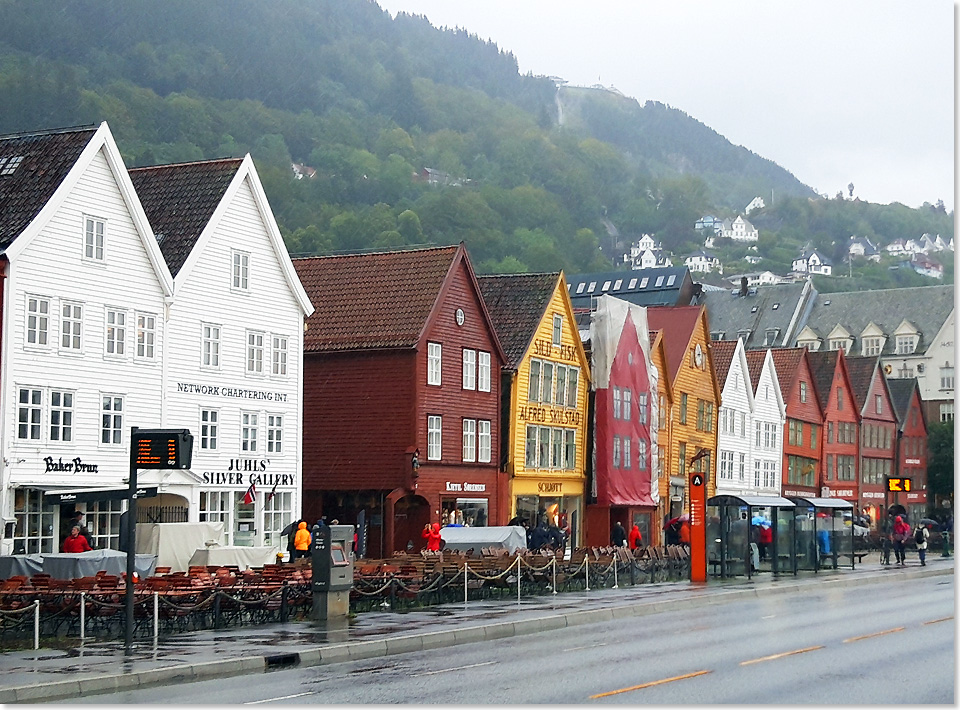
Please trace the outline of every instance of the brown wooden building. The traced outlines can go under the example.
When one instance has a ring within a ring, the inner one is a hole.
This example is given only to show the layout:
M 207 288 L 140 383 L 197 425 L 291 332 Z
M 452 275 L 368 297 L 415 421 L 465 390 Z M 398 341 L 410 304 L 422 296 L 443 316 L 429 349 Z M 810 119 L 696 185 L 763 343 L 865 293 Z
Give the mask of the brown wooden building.
M 322 515 L 345 524 L 362 522 L 360 547 L 371 557 L 424 546 L 421 531 L 427 522 L 479 525 L 503 524 L 503 484 L 499 471 L 500 393 L 503 353 L 481 295 L 466 250 L 463 245 L 419 250 L 295 259 L 296 270 L 317 311 L 306 322 L 304 349 L 303 515 L 310 523 Z
M 904 505 L 909 515 L 910 523 L 915 524 L 921 518 L 927 515 L 928 498 L 927 493 L 927 428 L 923 404 L 920 398 L 919 388 L 916 378 L 907 379 L 888 379 L 887 383 L 898 420 L 897 453 L 897 468 L 894 476 L 911 479 L 910 490 L 896 494 L 893 501 Z
M 822 434 L 823 412 L 805 348 L 772 349 L 771 351 L 786 409 L 786 419 L 783 437 L 782 496 L 818 497 L 820 493 L 819 486 L 819 470 L 822 453 Z
M 816 384 L 816 388 L 824 413 L 824 425 L 825 435 L 822 448 L 820 487 L 823 497 L 838 497 L 850 501 L 859 509 L 859 424 L 860 416 L 846 364 L 845 353 L 841 350 L 808 352 L 807 355 Z

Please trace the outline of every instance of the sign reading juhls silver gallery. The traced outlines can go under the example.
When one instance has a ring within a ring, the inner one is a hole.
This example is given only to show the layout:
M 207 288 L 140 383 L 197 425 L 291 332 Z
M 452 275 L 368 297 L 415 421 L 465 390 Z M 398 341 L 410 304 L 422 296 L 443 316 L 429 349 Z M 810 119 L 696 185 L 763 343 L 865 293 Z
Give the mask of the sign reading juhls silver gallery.
M 241 486 L 253 484 L 260 486 L 293 486 L 296 480 L 294 473 L 268 473 L 267 469 L 271 463 L 270 459 L 230 459 L 226 471 L 203 471 L 202 475 L 204 484 L 212 485 Z

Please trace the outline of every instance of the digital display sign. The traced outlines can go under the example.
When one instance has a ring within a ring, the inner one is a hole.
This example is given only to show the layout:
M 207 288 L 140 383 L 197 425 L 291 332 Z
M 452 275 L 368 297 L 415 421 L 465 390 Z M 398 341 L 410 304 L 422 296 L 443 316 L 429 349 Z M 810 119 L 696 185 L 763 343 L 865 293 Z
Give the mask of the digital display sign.
M 188 430 L 161 430 L 139 429 L 133 434 L 134 460 L 134 467 L 141 469 L 179 469 L 190 468 L 192 460 L 193 438 Z
M 887 478 L 887 490 L 890 492 L 910 492 L 912 489 L 912 478 Z

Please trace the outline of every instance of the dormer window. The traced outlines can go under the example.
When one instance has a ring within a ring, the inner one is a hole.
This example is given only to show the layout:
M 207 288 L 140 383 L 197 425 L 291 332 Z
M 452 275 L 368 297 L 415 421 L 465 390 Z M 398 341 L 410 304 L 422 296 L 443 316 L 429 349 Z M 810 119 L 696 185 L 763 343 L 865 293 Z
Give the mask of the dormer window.
M 591 281 L 588 286 L 587 291 L 589 293 L 593 293 L 595 289 L 596 285 L 596 281 Z
M 845 338 L 839 339 L 831 339 L 829 342 L 829 349 L 832 351 L 843 350 L 845 354 L 849 354 L 850 340 Z
M 875 356 L 881 353 L 883 345 L 883 338 L 879 337 L 868 337 L 862 339 L 862 356 Z
M 911 354 L 915 352 L 917 343 L 917 337 L 914 335 L 898 335 L 896 339 L 896 354 Z
M 765 330 L 765 335 L 764 346 L 770 346 L 774 345 L 779 334 L 779 328 L 769 328 Z
M 631 278 L 628 285 L 628 289 L 634 289 L 636 286 L 638 279 L 636 278 Z
M 605 292 L 609 289 L 611 285 L 611 281 L 610 280 L 606 280 L 603 284 L 602 289 L 603 292 Z

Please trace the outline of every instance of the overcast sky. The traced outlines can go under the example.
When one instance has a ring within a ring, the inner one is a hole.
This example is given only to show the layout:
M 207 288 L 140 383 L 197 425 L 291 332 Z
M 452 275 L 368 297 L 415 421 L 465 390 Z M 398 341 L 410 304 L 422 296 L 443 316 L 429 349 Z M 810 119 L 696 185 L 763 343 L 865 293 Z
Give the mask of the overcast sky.
M 949 210 L 954 208 L 954 8 L 952 0 L 604 0 L 581 2 L 549 0 L 377 0 L 386 11 L 425 15 L 436 27 L 461 27 L 515 54 L 521 72 L 560 76 L 575 85 L 610 85 L 638 101 L 657 100 L 687 113 L 735 143 L 778 163 L 816 191 L 833 196 L 852 182 L 855 196 L 876 203 L 901 202 L 912 207 L 942 199 Z

